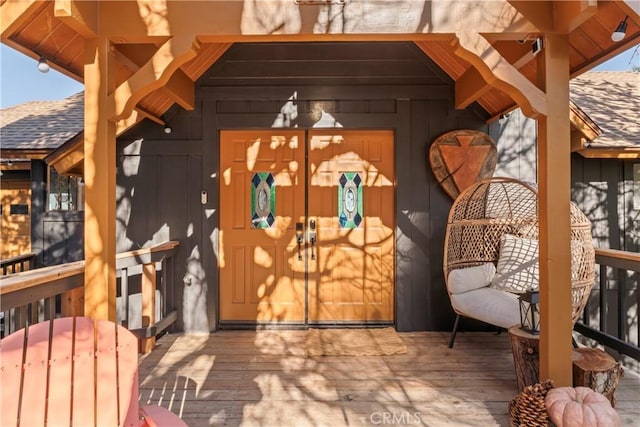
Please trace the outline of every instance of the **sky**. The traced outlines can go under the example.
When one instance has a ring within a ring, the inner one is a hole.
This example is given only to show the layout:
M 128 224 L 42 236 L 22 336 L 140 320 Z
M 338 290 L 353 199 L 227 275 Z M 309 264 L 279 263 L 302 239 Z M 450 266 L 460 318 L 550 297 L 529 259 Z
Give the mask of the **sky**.
M 83 85 L 68 77 L 52 69 L 46 74 L 40 73 L 37 69 L 37 62 L 1 43 L 0 48 L 0 110 L 30 101 L 59 100 L 83 90 Z M 632 65 L 640 66 L 640 50 L 637 46 L 628 50 L 595 68 L 594 71 L 616 71 L 631 70 Z

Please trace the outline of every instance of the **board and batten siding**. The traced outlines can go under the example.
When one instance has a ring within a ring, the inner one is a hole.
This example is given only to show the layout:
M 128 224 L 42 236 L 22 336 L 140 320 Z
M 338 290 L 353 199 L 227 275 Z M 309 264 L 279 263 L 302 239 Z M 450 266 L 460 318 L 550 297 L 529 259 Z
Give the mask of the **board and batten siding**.
M 218 222 L 219 150 L 219 130 L 240 129 L 338 127 L 346 129 L 393 129 L 395 134 L 396 188 L 396 326 L 399 331 L 450 330 L 454 319 L 445 288 L 442 265 L 445 223 L 452 202 L 435 180 L 427 163 L 428 149 L 433 140 L 443 133 L 457 129 L 489 130 L 484 112 L 475 105 L 459 112 L 453 108 L 454 82 L 413 43 L 252 43 L 234 45 L 196 82 L 196 109 L 188 112 L 174 106 L 165 116 L 174 131 L 167 136 L 157 124 L 144 122 L 118 139 L 117 211 L 118 252 L 168 239 L 181 241 L 174 280 L 176 301 L 180 310 L 178 328 L 189 332 L 217 329 L 218 259 Z M 204 205 L 201 199 L 203 192 L 207 195 Z

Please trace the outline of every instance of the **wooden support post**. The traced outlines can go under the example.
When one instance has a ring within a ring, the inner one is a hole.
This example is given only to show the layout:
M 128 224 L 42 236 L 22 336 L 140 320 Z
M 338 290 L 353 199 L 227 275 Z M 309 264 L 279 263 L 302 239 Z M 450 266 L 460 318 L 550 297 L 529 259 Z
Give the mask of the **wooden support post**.
M 522 330 L 518 325 L 509 328 L 508 332 L 514 360 L 518 392 L 522 392 L 526 386 L 534 385 L 539 382 L 539 336 L 530 334 Z
M 62 293 L 61 306 L 61 313 L 63 317 L 84 316 L 84 288 L 78 288 Z
M 107 119 L 114 115 L 115 105 L 110 95 L 114 89 L 114 56 L 111 43 L 107 37 L 99 37 L 85 41 L 85 61 L 84 76 L 85 80 L 84 149 L 85 211 L 84 236 L 85 268 L 85 315 L 92 318 L 116 321 L 115 231 L 115 123 Z
M 619 381 L 623 376 L 624 371 L 622 366 L 617 362 L 608 353 L 596 348 L 579 348 L 573 350 L 573 387 L 581 386 L 588 387 L 604 395 L 611 403 L 612 407 L 615 407 L 616 400 L 615 393 Z
M 144 328 L 153 326 L 156 320 L 155 317 L 156 275 L 155 263 L 149 263 L 142 266 L 142 282 L 141 286 L 142 298 L 142 327 Z M 152 351 L 155 345 L 155 337 L 142 339 L 140 343 L 140 353 L 148 353 Z
M 551 379 L 557 387 L 572 385 L 571 351 L 572 326 L 570 224 L 570 154 L 569 63 L 569 43 L 567 34 L 547 34 L 545 36 L 543 50 L 538 55 L 538 75 L 540 83 L 546 94 L 547 115 L 538 119 L 539 197 L 538 201 L 539 221 L 539 249 L 541 327 L 540 336 L 540 379 Z

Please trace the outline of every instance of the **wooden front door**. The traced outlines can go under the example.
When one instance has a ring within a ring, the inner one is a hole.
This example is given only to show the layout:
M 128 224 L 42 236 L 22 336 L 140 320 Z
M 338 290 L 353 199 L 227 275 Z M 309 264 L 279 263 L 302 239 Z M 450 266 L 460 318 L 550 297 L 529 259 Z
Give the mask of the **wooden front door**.
M 219 260 L 220 278 L 220 320 L 224 322 L 361 323 L 394 321 L 394 311 L 395 225 L 393 135 L 392 131 L 318 131 L 269 130 L 265 131 L 221 131 L 220 244 Z

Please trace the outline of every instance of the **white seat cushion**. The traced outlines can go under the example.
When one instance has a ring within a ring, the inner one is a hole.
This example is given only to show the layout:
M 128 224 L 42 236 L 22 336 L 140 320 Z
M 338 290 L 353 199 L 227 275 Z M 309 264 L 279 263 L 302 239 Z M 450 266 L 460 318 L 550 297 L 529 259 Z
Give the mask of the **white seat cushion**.
M 518 295 L 494 289 L 490 287 L 485 287 L 459 294 L 452 294 L 450 299 L 453 307 L 456 312 L 466 317 L 477 319 L 493 325 L 507 329 L 512 326 L 520 324 L 519 304 Z
M 488 286 L 491 282 L 497 270 L 492 262 L 480 265 L 466 268 L 455 269 L 450 272 L 448 277 L 447 284 L 448 291 L 452 294 L 458 294 L 471 291 L 480 288 Z

